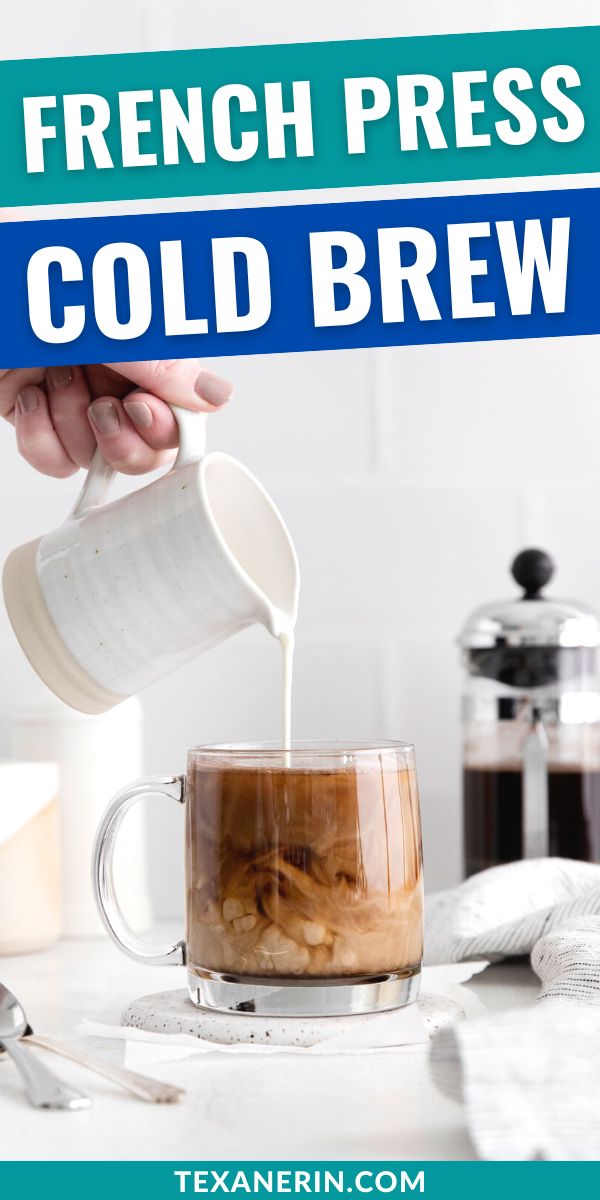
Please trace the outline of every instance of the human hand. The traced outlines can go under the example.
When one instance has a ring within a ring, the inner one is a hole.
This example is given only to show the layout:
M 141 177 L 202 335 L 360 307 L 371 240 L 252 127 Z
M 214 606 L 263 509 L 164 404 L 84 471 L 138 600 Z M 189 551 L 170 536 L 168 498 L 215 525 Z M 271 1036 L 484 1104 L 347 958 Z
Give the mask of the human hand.
M 83 367 L 58 367 L 0 370 L 0 414 L 15 426 L 18 449 L 25 459 L 41 473 L 61 478 L 71 475 L 80 467 L 88 467 L 97 445 L 110 466 L 123 473 L 138 474 L 153 470 L 172 459 L 178 443 L 178 428 L 170 404 L 208 413 L 215 411 L 231 397 L 234 386 L 200 365 L 199 360 L 159 360 L 134 363 L 95 364 Z

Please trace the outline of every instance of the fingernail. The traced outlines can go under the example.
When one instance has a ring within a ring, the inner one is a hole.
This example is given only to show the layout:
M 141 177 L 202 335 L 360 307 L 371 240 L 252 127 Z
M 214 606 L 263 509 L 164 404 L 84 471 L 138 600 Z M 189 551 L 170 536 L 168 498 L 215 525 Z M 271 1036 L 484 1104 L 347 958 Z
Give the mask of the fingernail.
M 228 401 L 233 394 L 234 388 L 233 384 L 226 380 L 207 370 L 204 370 L 199 373 L 195 383 L 195 391 L 197 395 L 211 405 L 218 406 L 222 405 Z
M 72 382 L 73 374 L 70 366 L 56 366 L 48 369 L 48 377 L 51 385 L 55 387 L 66 387 Z
M 153 422 L 153 414 L 151 408 L 145 401 L 138 400 L 123 401 L 125 410 L 133 423 L 137 428 L 146 430 L 150 428 Z
M 92 422 L 100 433 L 106 436 L 114 435 L 120 430 L 120 424 L 118 414 L 114 405 L 110 401 L 95 402 L 90 406 L 89 411 Z
M 38 389 L 33 386 L 26 386 L 18 395 L 18 400 L 20 408 L 23 413 L 30 413 L 34 411 L 38 408 L 39 399 L 38 394 Z

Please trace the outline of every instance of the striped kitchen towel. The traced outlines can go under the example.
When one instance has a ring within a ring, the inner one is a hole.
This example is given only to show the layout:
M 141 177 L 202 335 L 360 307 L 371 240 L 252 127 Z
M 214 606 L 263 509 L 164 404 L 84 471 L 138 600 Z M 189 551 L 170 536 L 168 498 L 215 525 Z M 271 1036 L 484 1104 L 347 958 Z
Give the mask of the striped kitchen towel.
M 430 897 L 426 913 L 426 962 L 433 963 L 487 958 L 491 961 L 528 953 L 542 986 L 536 1005 L 464 1022 L 438 1035 L 431 1047 L 431 1064 L 436 1083 L 449 1094 L 462 1097 L 470 1134 L 479 1157 L 490 1160 L 588 1160 L 600 1157 L 600 866 L 558 858 L 512 863 L 480 873 L 454 889 Z

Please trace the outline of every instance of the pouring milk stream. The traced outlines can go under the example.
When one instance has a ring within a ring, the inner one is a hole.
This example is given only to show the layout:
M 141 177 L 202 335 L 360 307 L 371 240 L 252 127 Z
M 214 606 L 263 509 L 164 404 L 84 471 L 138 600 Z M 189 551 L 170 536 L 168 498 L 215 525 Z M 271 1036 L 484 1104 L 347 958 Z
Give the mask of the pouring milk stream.
M 174 407 L 180 433 L 180 447 L 174 466 L 162 477 L 120 499 L 103 503 L 114 474 L 98 451 L 72 513 L 59 528 L 13 551 L 5 564 L 3 580 L 5 603 L 15 633 L 31 665 L 56 695 L 74 708 L 87 713 L 102 713 L 246 626 L 261 622 L 280 643 L 283 663 L 283 748 L 290 748 L 292 667 L 300 569 L 291 537 L 275 505 L 255 477 L 238 460 L 219 452 L 205 453 L 206 416 Z

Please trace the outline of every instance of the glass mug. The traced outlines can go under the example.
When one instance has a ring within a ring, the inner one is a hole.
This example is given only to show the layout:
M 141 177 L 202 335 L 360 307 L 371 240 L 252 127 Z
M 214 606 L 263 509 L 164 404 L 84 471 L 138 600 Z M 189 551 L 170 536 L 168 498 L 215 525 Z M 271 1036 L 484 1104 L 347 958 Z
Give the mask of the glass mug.
M 189 750 L 186 776 L 143 779 L 121 790 L 107 809 L 95 839 L 93 871 L 94 886 L 101 917 L 113 940 L 132 958 L 152 965 L 185 963 L 190 997 L 196 1005 L 219 1011 L 288 1016 L 342 1015 L 380 1011 L 406 1005 L 418 995 L 423 935 L 422 859 L 418 790 L 412 745 L 392 741 L 377 743 L 294 743 L 288 752 L 273 744 L 213 745 Z M 141 796 L 159 793 L 186 805 L 186 941 L 151 949 L 127 927 L 115 893 L 111 862 L 117 833 L 125 813 Z

